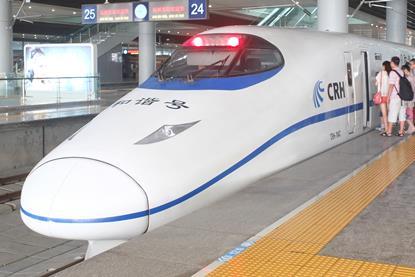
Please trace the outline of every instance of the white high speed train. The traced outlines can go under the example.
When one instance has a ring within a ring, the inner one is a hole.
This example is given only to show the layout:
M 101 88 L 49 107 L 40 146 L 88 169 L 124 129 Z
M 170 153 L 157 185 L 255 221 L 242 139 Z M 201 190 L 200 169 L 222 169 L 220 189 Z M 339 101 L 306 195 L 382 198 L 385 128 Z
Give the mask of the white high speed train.
M 107 109 L 50 153 L 32 170 L 24 185 L 21 198 L 21 215 L 25 224 L 34 231 L 52 237 L 89 241 L 88 258 L 138 235 L 145 233 L 231 194 L 258 180 L 371 130 L 378 122 L 378 111 L 372 105 L 375 72 L 381 68 L 382 61 L 398 55 L 403 61 L 412 58 L 415 52 L 412 48 L 348 34 L 325 33 L 305 30 L 279 29 L 249 26 L 215 28 L 191 38 L 148 80 Z

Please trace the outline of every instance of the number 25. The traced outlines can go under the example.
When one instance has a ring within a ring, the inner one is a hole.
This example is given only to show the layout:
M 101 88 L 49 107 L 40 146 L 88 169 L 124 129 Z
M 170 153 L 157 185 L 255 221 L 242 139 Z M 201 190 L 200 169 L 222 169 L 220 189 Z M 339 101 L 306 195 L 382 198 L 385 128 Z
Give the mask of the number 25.
M 96 14 L 94 9 L 87 9 L 86 8 L 85 13 L 84 19 L 87 20 L 94 20 L 96 16 Z

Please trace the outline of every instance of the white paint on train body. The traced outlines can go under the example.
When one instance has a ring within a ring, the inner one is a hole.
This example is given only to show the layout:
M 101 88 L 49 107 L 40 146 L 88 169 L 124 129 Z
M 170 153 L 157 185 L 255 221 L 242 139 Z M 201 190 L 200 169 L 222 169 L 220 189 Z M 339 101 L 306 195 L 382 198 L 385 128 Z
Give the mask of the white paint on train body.
M 378 123 L 378 110 L 371 106 L 370 101 L 375 90 L 374 84 L 375 74 L 381 67 L 381 62 L 394 56 L 413 58 L 415 51 L 408 47 L 346 34 L 325 33 L 313 31 L 244 26 L 215 28 L 193 38 L 184 47 L 186 62 L 165 66 L 161 75 L 173 72 L 170 78 L 153 77 L 110 107 L 50 153 L 32 170 L 23 187 L 21 216 L 25 224 L 34 231 L 52 237 L 91 241 L 87 256 L 90 257 L 133 237 L 152 230 L 233 193 L 258 180 L 369 131 Z M 198 69 L 176 79 L 174 69 L 187 70 Z M 215 64 L 210 59 L 224 53 L 227 57 Z M 229 69 L 227 75 L 219 76 L 224 68 Z M 202 76 L 207 71 L 216 76 Z

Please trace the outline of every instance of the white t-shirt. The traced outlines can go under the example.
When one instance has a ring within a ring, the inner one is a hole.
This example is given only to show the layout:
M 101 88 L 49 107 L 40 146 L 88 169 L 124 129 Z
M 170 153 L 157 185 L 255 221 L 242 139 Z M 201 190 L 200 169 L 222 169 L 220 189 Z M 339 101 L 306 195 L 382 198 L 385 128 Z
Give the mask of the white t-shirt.
M 389 85 L 394 85 L 393 92 L 392 90 L 391 98 L 400 99 L 399 95 L 398 94 L 400 87 L 399 88 L 400 76 L 402 76 L 403 78 L 404 74 L 403 71 L 400 69 L 396 69 L 396 71 L 401 75 L 399 76 L 393 69 L 390 73 L 389 78 Z
M 376 79 L 377 91 L 382 93 L 380 95 L 384 97 L 388 95 L 389 83 L 389 78 L 388 74 L 384 69 L 377 74 Z

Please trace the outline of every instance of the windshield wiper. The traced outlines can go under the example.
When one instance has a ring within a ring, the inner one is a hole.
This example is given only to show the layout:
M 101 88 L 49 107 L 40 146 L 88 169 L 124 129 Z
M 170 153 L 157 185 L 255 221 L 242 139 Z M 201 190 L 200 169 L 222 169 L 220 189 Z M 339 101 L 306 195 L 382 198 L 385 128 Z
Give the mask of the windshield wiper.
M 165 77 L 163 73 L 163 66 L 160 66 L 158 70 L 156 72 L 156 76 L 158 79 L 158 81 L 165 81 Z
M 215 62 L 200 69 L 196 71 L 192 72 L 187 75 L 187 81 L 189 82 L 193 82 L 194 80 L 194 78 L 207 69 L 209 69 L 219 64 L 221 64 L 221 65 L 218 70 L 218 75 L 230 57 L 230 55 L 228 55 L 228 56 Z

